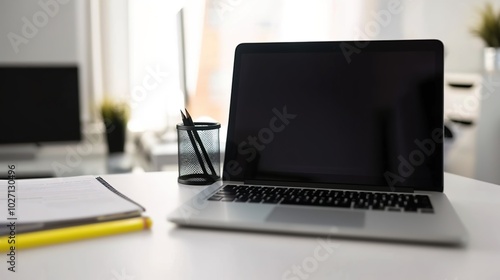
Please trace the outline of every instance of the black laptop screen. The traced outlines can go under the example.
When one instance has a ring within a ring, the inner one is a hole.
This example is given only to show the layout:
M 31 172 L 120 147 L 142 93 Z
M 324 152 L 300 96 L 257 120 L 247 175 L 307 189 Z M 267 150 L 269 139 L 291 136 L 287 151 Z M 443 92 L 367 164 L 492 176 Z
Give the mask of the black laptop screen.
M 415 41 L 334 42 L 312 43 L 281 43 L 241 44 L 236 52 L 224 173 L 225 180 L 250 181 L 327 183 L 399 187 L 412 187 L 417 189 L 442 191 L 443 181 L 443 159 L 442 138 L 443 116 L 443 66 L 442 43 L 432 40 Z

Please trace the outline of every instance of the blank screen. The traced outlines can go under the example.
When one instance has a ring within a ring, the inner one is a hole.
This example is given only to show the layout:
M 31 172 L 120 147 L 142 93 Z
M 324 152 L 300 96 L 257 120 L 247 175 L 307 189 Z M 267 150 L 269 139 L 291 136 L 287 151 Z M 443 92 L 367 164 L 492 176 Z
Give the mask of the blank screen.
M 298 43 L 292 48 L 287 48 L 285 43 L 267 52 L 264 44 L 237 53 L 229 127 L 225 173 L 226 179 L 246 181 L 252 180 L 371 185 L 386 186 L 390 180 L 392 185 L 430 189 L 442 187 L 442 143 L 432 136 L 442 130 L 443 121 L 442 96 L 442 56 L 431 48 L 420 49 L 386 42 L 375 43 L 348 56 L 338 43 L 325 44 L 318 47 L 311 43 Z
M 78 79 L 77 67 L 0 67 L 0 103 L 2 107 L 0 114 L 0 126 L 3 130 L 0 134 L 0 143 L 30 143 L 60 141 L 76 141 L 81 139 Z

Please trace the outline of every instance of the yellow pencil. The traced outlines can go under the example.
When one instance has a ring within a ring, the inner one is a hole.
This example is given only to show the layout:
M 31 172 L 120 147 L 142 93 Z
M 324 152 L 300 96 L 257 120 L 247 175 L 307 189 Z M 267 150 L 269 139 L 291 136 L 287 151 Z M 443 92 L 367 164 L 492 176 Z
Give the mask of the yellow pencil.
M 29 248 L 47 245 L 74 241 L 116 234 L 142 230 L 151 228 L 152 223 L 151 219 L 148 217 L 137 217 L 139 218 L 134 218 L 77 226 L 56 229 L 25 233 L 17 234 L 14 239 L 8 236 L 0 236 L 0 252 L 10 251 L 13 246 L 17 249 Z M 15 244 L 11 241 L 15 239 Z

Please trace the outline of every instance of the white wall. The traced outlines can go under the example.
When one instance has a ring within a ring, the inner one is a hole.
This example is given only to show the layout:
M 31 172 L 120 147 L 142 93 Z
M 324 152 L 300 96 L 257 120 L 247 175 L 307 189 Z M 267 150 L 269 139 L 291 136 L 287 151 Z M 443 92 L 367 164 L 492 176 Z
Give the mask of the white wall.
M 0 4 L 0 64 L 77 64 L 80 68 L 80 93 L 82 116 L 82 120 L 88 120 L 89 114 L 88 93 L 89 89 L 88 48 L 87 23 L 88 19 L 87 12 L 87 0 L 2 0 Z
M 500 9 L 500 0 L 435 0 L 431 1 L 401 0 L 402 6 L 402 11 L 399 15 L 393 16 L 390 24 L 386 27 L 381 28 L 377 39 L 399 39 L 436 38 L 442 40 L 445 46 L 445 71 L 450 72 L 481 72 L 483 68 L 482 65 L 482 50 L 484 47 L 483 41 L 471 35 L 470 29 L 479 21 L 478 10 L 483 8 L 485 3 L 489 2 L 493 3 L 496 9 Z M 386 9 L 388 5 L 392 0 L 378 0 L 372 3 L 373 6 L 368 8 L 371 13 Z M 373 14 L 364 18 L 368 20 L 373 20 Z

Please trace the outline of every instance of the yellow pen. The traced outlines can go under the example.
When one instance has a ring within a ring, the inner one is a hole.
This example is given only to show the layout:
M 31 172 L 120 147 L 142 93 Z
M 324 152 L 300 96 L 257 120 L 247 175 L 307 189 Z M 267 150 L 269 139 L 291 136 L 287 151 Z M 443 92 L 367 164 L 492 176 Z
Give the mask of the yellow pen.
M 47 245 L 74 241 L 129 232 L 142 230 L 151 228 L 152 223 L 151 219 L 148 217 L 140 217 L 134 218 L 84 225 L 56 229 L 25 233 L 20 233 L 15 236 L 15 244 L 12 243 L 13 238 L 9 239 L 9 236 L 0 236 L 0 252 L 10 251 L 12 246 L 15 246 L 15 250 L 20 249 L 29 248 Z

